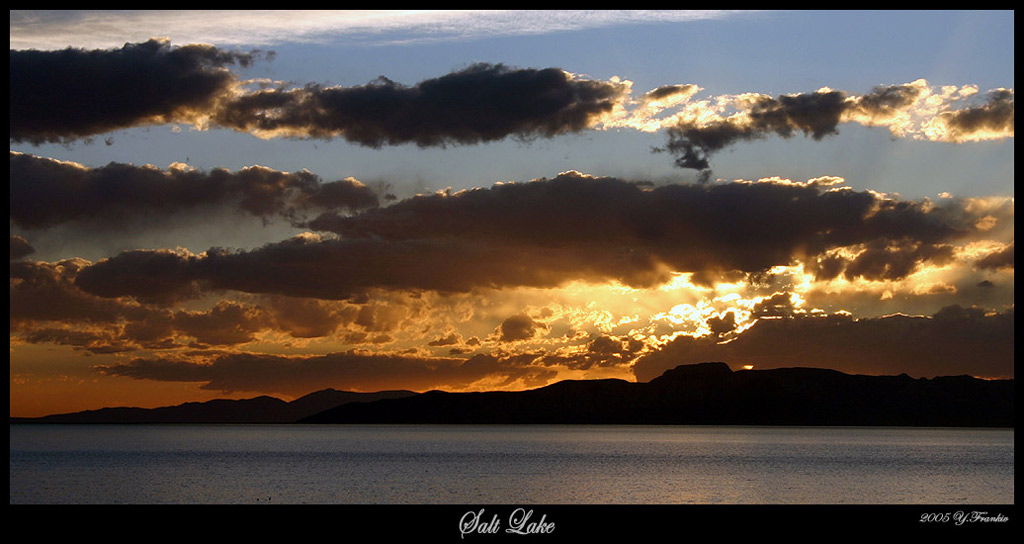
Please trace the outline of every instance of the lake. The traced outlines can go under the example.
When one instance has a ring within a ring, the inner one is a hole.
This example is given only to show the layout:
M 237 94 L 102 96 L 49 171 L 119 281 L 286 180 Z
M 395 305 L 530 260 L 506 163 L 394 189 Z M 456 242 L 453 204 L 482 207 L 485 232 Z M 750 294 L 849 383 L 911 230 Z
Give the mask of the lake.
M 117 425 L 10 424 L 10 504 L 548 504 L 685 505 L 790 504 L 1014 504 L 1014 429 L 676 426 L 495 425 Z

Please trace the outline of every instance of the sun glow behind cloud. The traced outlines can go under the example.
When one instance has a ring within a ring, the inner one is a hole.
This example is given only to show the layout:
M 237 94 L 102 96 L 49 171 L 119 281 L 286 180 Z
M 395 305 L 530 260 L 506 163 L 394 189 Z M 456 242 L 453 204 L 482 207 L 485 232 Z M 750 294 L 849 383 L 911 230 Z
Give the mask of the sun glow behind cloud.
M 710 269 L 699 272 L 676 272 L 668 264 L 674 255 L 627 261 L 659 271 L 632 285 L 597 274 L 591 279 L 553 282 L 542 274 L 542 285 L 516 284 L 486 287 L 487 281 L 445 293 L 445 289 L 372 287 L 338 291 L 330 275 L 322 287 L 345 295 L 318 299 L 306 284 L 299 298 L 290 280 L 276 273 L 252 278 L 230 263 L 273 251 L 318 251 L 320 247 L 345 249 L 352 240 L 344 237 L 362 222 L 370 229 L 399 223 L 377 223 L 376 216 L 403 212 L 398 217 L 414 226 L 441 210 L 449 222 L 492 201 L 523 193 L 551 198 L 556 188 L 627 188 L 633 197 L 646 198 L 654 191 L 569 171 L 558 179 L 496 185 L 491 189 L 439 193 L 337 219 L 338 233 L 304 232 L 284 242 L 246 253 L 215 249 L 195 254 L 183 248 L 129 252 L 97 263 L 81 260 L 54 266 L 44 263 L 21 263 L 12 279 L 12 331 L 30 342 L 51 341 L 88 353 L 127 353 L 156 348 L 163 353 L 156 359 L 141 358 L 99 368 L 108 375 L 203 375 L 212 367 L 235 366 L 236 360 L 261 356 L 261 361 L 313 369 L 334 358 L 352 359 L 358 366 L 373 358 L 445 369 L 435 385 L 458 389 L 487 388 L 516 389 L 571 376 L 629 374 L 639 361 L 687 340 L 732 349 L 770 322 L 813 318 L 849 320 L 844 298 L 873 296 L 875 302 L 957 296 L 970 260 L 1012 247 L 987 238 L 1006 228 L 1007 202 L 991 199 L 949 202 L 949 209 L 928 201 L 903 206 L 897 196 L 868 191 L 856 197 L 862 213 L 856 220 L 889 222 L 908 213 L 964 225 L 983 239 L 973 245 L 908 243 L 906 236 L 840 246 L 824 251 L 821 258 L 845 263 L 846 273 L 830 272 L 797 244 L 787 258 L 806 261 L 747 271 Z M 702 189 L 730 196 L 716 207 L 754 190 L 767 197 L 775 193 L 845 199 L 855 196 L 838 176 L 820 176 L 804 183 L 774 176 L 753 181 L 740 180 Z M 516 216 L 516 231 L 503 231 L 500 217 L 490 214 L 488 223 L 467 223 L 465 228 L 439 227 L 446 238 L 503 233 L 499 243 L 549 242 L 532 232 L 569 234 L 565 220 L 529 225 Z M 45 287 L 103 314 L 114 326 L 74 325 L 28 307 L 34 291 Z M 105 269 L 120 275 L 147 261 L 161 264 L 143 277 L 107 283 Z M 747 248 L 746 238 L 724 237 L 718 250 Z M 230 300 L 213 294 L 226 285 L 248 294 Z M 766 232 L 774 224 L 753 219 L 750 228 Z M 911 228 L 942 233 L 935 225 L 910 223 Z M 424 224 L 411 232 L 417 237 L 437 227 Z M 160 179 L 169 174 L 150 166 L 142 169 Z M 561 258 L 535 266 L 562 269 Z M 228 277 L 214 272 L 220 265 L 235 271 Z M 614 225 L 602 225 L 613 230 L 612 240 L 625 234 Z M 191 169 L 175 167 L 166 172 L 196 174 Z M 70 165 L 76 176 L 88 173 L 82 166 Z M 51 284 L 36 283 L 60 271 Z M 346 387 L 360 389 L 371 386 L 352 382 Z M 274 285 L 270 290 L 259 284 L 265 279 Z M 538 219 L 550 220 L 550 214 L 533 214 Z M 204 304 L 194 304 L 205 289 Z M 186 303 L 178 309 L 159 306 Z M 819 305 L 826 293 L 830 305 Z
M 684 127 L 688 130 L 718 130 L 723 125 L 748 134 L 777 131 L 781 134 L 798 129 L 812 133 L 812 123 L 830 123 L 829 132 L 842 123 L 855 123 L 870 127 L 885 127 L 893 137 L 957 143 L 1008 138 L 1014 135 L 1012 110 L 1013 90 L 1000 88 L 991 91 L 987 102 L 977 97 L 979 90 L 976 85 L 951 85 L 933 86 L 922 78 L 909 83 L 878 88 L 866 94 L 847 93 L 825 87 L 811 93 L 784 95 L 777 98 L 754 92 L 695 99 L 702 88 L 694 84 L 668 86 L 653 90 L 630 103 L 631 109 L 623 109 L 601 125 L 607 129 L 628 127 L 644 132 L 657 132 L 676 127 Z M 810 107 L 799 106 L 809 111 L 800 111 L 794 106 L 791 127 L 775 127 L 765 130 L 765 113 L 774 109 L 785 110 L 787 102 L 804 101 L 810 103 L 822 96 L 840 96 L 834 107 L 838 114 L 822 111 L 821 115 L 836 115 L 829 121 L 813 121 L 797 120 L 798 115 L 814 115 Z M 818 139 L 828 132 L 814 133 Z

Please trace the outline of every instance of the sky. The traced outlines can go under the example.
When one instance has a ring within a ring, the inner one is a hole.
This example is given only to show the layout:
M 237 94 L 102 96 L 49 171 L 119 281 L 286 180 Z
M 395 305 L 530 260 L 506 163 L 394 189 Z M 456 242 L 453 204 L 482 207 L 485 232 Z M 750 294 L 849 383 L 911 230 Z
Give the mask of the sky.
M 938 11 L 598 11 L 510 12 L 12 11 L 10 21 L 10 415 L 28 417 L 113 406 L 157 407 L 196 401 L 269 395 L 288 400 L 319 390 L 524 390 L 568 379 L 649 380 L 678 365 L 723 360 L 735 370 L 808 366 L 871 375 L 1013 377 L 1014 269 L 1013 12 Z

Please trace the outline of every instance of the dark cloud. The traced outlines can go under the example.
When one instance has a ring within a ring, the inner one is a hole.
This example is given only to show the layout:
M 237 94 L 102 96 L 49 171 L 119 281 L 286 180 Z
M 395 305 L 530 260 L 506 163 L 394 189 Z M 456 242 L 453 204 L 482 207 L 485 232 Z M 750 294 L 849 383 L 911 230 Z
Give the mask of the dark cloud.
M 932 243 L 971 229 L 961 209 L 931 209 L 923 202 L 884 200 L 871 193 L 846 190 L 832 191 L 814 183 L 724 183 L 711 186 L 667 185 L 648 190 L 639 184 L 613 178 L 596 178 L 568 171 L 555 178 L 525 183 L 503 184 L 446 195 L 422 196 L 346 218 L 327 213 L 307 224 L 313 229 L 333 232 L 348 237 L 377 237 L 390 240 L 453 239 L 502 240 L 541 247 L 596 246 L 649 247 L 664 255 L 674 248 L 685 248 L 688 253 L 732 253 L 732 268 L 747 270 L 779 263 L 771 257 L 759 266 L 742 262 L 761 260 L 762 246 L 785 245 L 786 249 L 767 249 L 789 255 L 794 244 L 806 244 L 817 236 L 823 245 L 847 245 L 879 237 L 897 238 L 907 236 Z M 696 261 L 711 257 L 695 256 Z
M 873 119 L 885 119 L 911 104 L 920 96 L 922 89 L 911 84 L 880 87 L 865 95 L 852 97 L 841 91 L 826 90 L 813 93 L 782 95 L 778 97 L 758 96 L 750 100 L 743 115 L 726 118 L 705 124 L 684 121 L 668 129 L 669 142 L 665 149 L 677 156 L 676 163 L 678 167 L 702 170 L 709 169 L 709 155 L 736 143 L 761 139 L 771 136 L 790 138 L 800 133 L 818 140 L 838 133 L 838 126 L 847 114 L 855 114 L 870 123 Z
M 198 256 L 166 250 L 139 250 L 125 252 L 112 259 L 102 260 L 79 272 L 74 280 L 75 286 L 90 294 L 112 298 L 128 294 L 143 302 L 164 304 L 197 297 L 200 292 L 197 280 L 191 278 L 194 265 L 202 260 Z
M 644 347 L 643 341 L 627 337 L 621 337 L 610 335 L 599 335 L 592 338 L 586 345 L 584 350 L 561 351 L 554 353 L 545 354 L 538 358 L 539 363 L 549 366 L 562 366 L 575 370 L 589 370 L 593 368 L 626 367 Z
M 96 295 L 183 298 L 198 290 L 219 289 L 331 299 L 350 299 L 373 288 L 466 292 L 475 288 L 555 287 L 573 280 L 604 282 L 615 280 L 634 287 L 651 287 L 669 280 L 672 272 L 693 272 L 711 283 L 715 277 L 763 273 L 774 266 L 818 261 L 837 248 L 849 248 L 859 256 L 835 265 L 849 276 L 881 280 L 901 279 L 925 263 L 947 263 L 951 257 L 950 243 L 977 232 L 977 217 L 963 202 L 953 199 L 937 204 L 883 198 L 873 193 L 829 189 L 816 185 L 774 182 L 663 186 L 651 189 L 613 178 L 593 178 L 569 172 L 554 179 L 511 184 L 453 194 L 418 197 L 346 217 L 326 214 L 309 223 L 314 228 L 334 231 L 340 238 L 305 235 L 249 251 L 212 250 L 196 255 L 164 250 L 136 250 L 97 262 L 77 276 L 77 286 Z
M 871 92 L 867 94 L 849 98 L 844 111 L 856 113 L 867 118 L 868 122 L 878 119 L 887 119 L 897 114 L 915 102 L 924 92 L 924 88 L 912 84 L 881 86 L 877 87 Z
M 584 259 L 595 260 L 581 251 L 574 252 L 508 247 L 490 247 L 485 244 L 427 240 L 387 242 L 368 239 L 319 239 L 299 238 L 248 251 L 211 250 L 201 255 L 187 255 L 161 250 L 135 250 L 100 261 L 78 276 L 77 285 L 89 292 L 102 296 L 128 295 L 151 301 L 181 300 L 193 297 L 202 290 L 227 290 L 331 299 L 357 299 L 373 288 L 466 292 L 477 287 L 505 287 L 522 286 L 555 287 L 576 276 L 597 280 L 608 279 L 608 271 L 592 270 L 598 267 L 611 270 L 622 267 L 611 262 L 587 263 Z M 645 283 L 641 275 L 655 274 L 646 265 L 640 270 L 622 270 L 623 277 Z M 656 278 L 660 281 L 668 279 L 663 273 Z
M 835 253 L 826 253 L 815 258 L 809 259 L 805 262 L 805 270 L 814 275 L 815 279 L 819 281 L 828 281 L 838 278 L 842 273 L 849 261 L 842 256 Z
M 255 333 L 268 327 L 266 317 L 261 309 L 247 306 L 234 302 L 222 301 L 208 311 L 179 311 L 174 313 L 173 327 L 181 334 L 193 337 L 199 344 L 214 345 L 231 345 L 245 343 L 255 340 Z
M 35 252 L 35 248 L 23 237 L 18 235 L 10 235 L 10 260 L 20 259 Z
M 11 151 L 10 156 L 10 218 L 16 224 L 25 228 L 44 228 L 79 219 L 102 223 L 116 223 L 130 217 L 165 216 L 208 207 L 227 206 L 258 217 L 281 216 L 297 220 L 304 211 L 355 210 L 378 205 L 377 195 L 370 188 L 353 179 L 327 182 L 307 171 L 293 173 L 276 171 L 262 166 L 251 166 L 235 172 L 220 168 L 205 172 L 177 165 L 165 170 L 154 167 L 117 163 L 95 168 Z
M 327 336 L 343 326 L 355 321 L 359 312 L 358 307 L 346 304 L 344 305 L 315 299 L 278 296 L 270 296 L 265 298 L 265 305 L 269 311 L 275 328 L 279 330 L 288 331 L 291 336 L 299 338 L 313 338 Z
M 147 347 L 161 349 L 175 346 L 173 320 L 173 314 L 169 311 L 145 307 L 131 300 L 102 298 L 84 292 L 73 285 L 75 275 L 90 263 L 80 259 L 72 259 L 54 263 L 38 262 L 22 262 L 10 263 L 10 321 L 11 335 L 29 343 L 51 342 L 95 353 L 114 353 Z
M 769 297 L 762 300 L 755 305 L 752 312 L 752 317 L 758 318 L 763 317 L 793 317 L 796 307 L 789 293 L 782 293 L 776 293 Z
M 991 92 L 987 102 L 979 106 L 943 113 L 939 117 L 944 121 L 949 134 L 949 139 L 956 141 L 970 140 L 980 133 L 999 133 L 1014 134 L 1014 90 L 1000 89 Z
M 74 280 L 78 273 L 91 263 L 81 259 L 70 259 L 54 263 L 17 261 L 10 263 L 10 319 L 12 323 L 22 320 L 43 321 L 71 321 L 91 323 L 111 323 L 123 318 L 130 309 L 117 301 L 88 294 L 75 287 Z
M 974 266 L 984 269 L 1014 269 L 1014 244 L 1012 243 L 1005 248 L 995 251 L 976 261 Z
M 453 331 L 448 334 L 437 338 L 427 343 L 427 345 L 436 347 L 439 346 L 445 346 L 461 344 L 463 343 L 463 339 L 461 335 L 454 331 Z
M 407 87 L 383 76 L 363 86 L 333 88 L 312 83 L 300 88 L 266 88 L 242 90 L 242 83 L 225 67 L 236 64 L 244 67 L 274 53 L 225 51 L 209 45 L 170 46 L 169 42 L 155 39 L 110 50 L 86 50 L 70 48 L 60 51 L 10 50 L 10 139 L 19 143 L 67 142 L 125 128 L 152 124 L 181 123 L 223 127 L 265 136 L 331 139 L 340 138 L 369 147 L 412 143 L 422 147 L 489 142 L 511 137 L 524 138 L 551 137 L 590 129 L 627 99 L 629 84 L 582 79 L 557 68 L 521 69 L 482 63 Z
M 638 381 L 647 381 L 678 365 L 707 361 L 725 361 L 736 367 L 749 364 L 761 369 L 789 367 L 829 368 L 848 373 L 886 375 L 905 373 L 918 377 L 965 374 L 996 377 L 1014 374 L 1014 313 L 988 314 L 979 309 L 950 306 L 927 318 L 898 315 L 858 320 L 846 315 L 762 319 L 727 343 L 721 343 L 713 336 L 697 338 L 686 336 L 679 337 L 657 352 L 640 357 L 634 368 Z
M 656 88 L 644 94 L 643 101 L 648 102 L 655 101 L 674 96 L 687 94 L 696 90 L 696 86 L 691 84 L 678 84 L 674 85 L 667 85 Z
M 942 265 L 952 261 L 954 253 L 952 246 L 912 242 L 905 242 L 901 244 L 895 244 L 891 241 L 878 240 L 868 243 L 865 248 L 845 266 L 845 277 L 851 280 L 859 277 L 874 281 L 884 281 L 901 279 L 913 273 L 922 263 L 927 262 Z
M 773 134 L 786 138 L 801 132 L 818 140 L 835 133 L 845 106 L 845 94 L 837 91 L 797 95 L 783 95 L 778 98 L 762 97 L 756 99 L 750 109 L 748 118 L 741 120 L 724 119 L 702 126 L 681 123 L 668 129 L 669 142 L 665 149 L 678 156 L 676 163 L 679 167 L 703 170 L 709 168 L 709 155 L 737 142 L 761 139 Z
M 536 69 L 517 69 L 499 65 L 481 63 L 410 87 L 399 84 L 382 76 L 369 84 L 355 87 L 328 87 L 310 85 L 297 89 L 264 89 L 236 98 L 218 111 L 213 121 L 218 125 L 256 134 L 325 139 L 340 138 L 368 147 L 413 143 L 421 147 L 490 142 L 511 136 L 523 138 L 550 137 L 589 129 L 625 99 L 629 87 L 622 84 L 581 79 L 556 68 Z
M 126 44 L 120 49 L 102 50 L 65 49 L 58 51 L 10 50 L 10 140 L 17 142 L 64 142 L 139 125 L 181 122 L 191 122 L 213 110 L 217 102 L 232 94 L 237 80 L 224 66 L 236 64 L 246 66 L 264 55 L 258 52 L 245 53 L 225 51 L 209 45 L 170 46 L 169 42 L 154 39 L 144 43 Z
M 714 316 L 709 318 L 707 322 L 712 334 L 716 337 L 720 337 L 732 331 L 736 328 L 735 313 L 729 310 L 723 317 Z
M 507 318 L 499 325 L 497 332 L 499 341 L 504 342 L 511 342 L 530 339 L 534 337 L 540 329 L 546 329 L 546 326 L 535 321 L 526 314 L 518 314 Z

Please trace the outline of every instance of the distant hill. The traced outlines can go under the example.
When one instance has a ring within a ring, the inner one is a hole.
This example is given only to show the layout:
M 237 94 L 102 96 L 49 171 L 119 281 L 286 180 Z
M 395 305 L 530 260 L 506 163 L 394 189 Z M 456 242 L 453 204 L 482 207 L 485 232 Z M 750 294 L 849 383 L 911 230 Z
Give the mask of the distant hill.
M 105 408 L 73 413 L 52 415 L 36 418 L 11 418 L 11 422 L 62 423 L 289 423 L 340 405 L 353 402 L 365 402 L 416 395 L 410 391 L 388 391 L 372 393 L 358 393 L 328 389 L 312 393 L 290 402 L 267 396 L 241 400 L 218 399 L 205 402 L 192 402 L 179 405 L 152 409 L 128 407 Z
M 850 375 L 831 370 L 808 368 L 732 371 L 724 362 L 678 366 L 646 384 L 615 380 L 565 381 L 534 390 L 513 392 L 450 393 L 435 391 L 413 396 L 341 405 L 299 420 L 305 423 L 342 423 L 657 424 L 872 426 L 964 426 L 1013 427 L 1013 380 L 982 380 L 967 376 L 957 376 L 914 379 L 904 374 L 897 376 Z
M 135 408 L 109 408 L 34 418 L 11 418 L 11 422 L 78 423 L 357 423 L 508 424 L 658 424 L 864 426 L 949 426 L 1014 427 L 1013 380 L 981 380 L 966 375 L 916 379 L 903 374 L 896 376 L 850 375 L 832 370 L 808 368 L 733 371 L 724 363 L 713 362 L 679 366 L 644 384 L 618 380 L 570 380 L 527 391 L 466 393 L 393 391 L 358 393 L 326 389 L 289 402 L 266 396 L 242 400 L 217 400 L 151 409 Z

